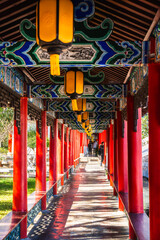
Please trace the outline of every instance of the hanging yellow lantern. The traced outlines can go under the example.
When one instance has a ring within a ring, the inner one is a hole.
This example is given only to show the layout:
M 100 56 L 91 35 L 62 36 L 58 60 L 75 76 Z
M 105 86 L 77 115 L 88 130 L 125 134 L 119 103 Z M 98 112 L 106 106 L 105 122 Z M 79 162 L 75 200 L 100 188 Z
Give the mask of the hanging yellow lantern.
M 78 110 L 77 112 L 81 112 L 81 113 L 85 111 L 86 111 L 86 99 L 79 98 L 78 100 L 77 98 L 77 102 Z
M 82 115 L 82 122 L 86 122 L 89 118 L 89 112 L 84 112 Z
M 89 125 L 89 119 L 84 123 L 86 123 L 86 127 L 90 126 Z
M 72 45 L 73 37 L 73 22 L 74 18 L 73 14 L 74 10 L 73 8 L 73 4 L 71 0 L 39 0 L 37 5 L 36 14 L 36 41 L 38 45 L 47 50 L 47 51 L 50 55 L 51 76 L 52 75 L 60 75 L 59 58 L 59 56 L 63 49 L 65 49 Z
M 83 94 L 84 86 L 83 72 L 82 72 L 78 70 L 71 70 L 66 73 L 65 78 L 64 86 L 66 95 L 70 97 L 72 101 L 72 107 L 73 111 L 78 111 L 77 98 L 81 96 Z
M 80 122 L 82 121 L 82 114 L 81 116 L 82 112 L 86 111 L 86 99 L 79 98 L 78 100 L 77 98 L 77 104 L 78 110 L 76 111 L 77 115 L 77 119 L 79 123 Z

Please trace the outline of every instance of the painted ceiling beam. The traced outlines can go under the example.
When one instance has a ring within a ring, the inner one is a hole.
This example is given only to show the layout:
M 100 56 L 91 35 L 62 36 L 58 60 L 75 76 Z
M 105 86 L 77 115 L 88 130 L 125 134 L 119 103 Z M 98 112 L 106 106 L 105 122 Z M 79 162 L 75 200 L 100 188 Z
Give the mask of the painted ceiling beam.
M 88 42 L 84 41 L 79 43 L 73 43 L 71 47 L 63 52 L 60 56 L 60 67 L 78 67 L 109 66 L 135 66 L 141 62 L 141 43 L 136 41 L 131 42 L 127 41 L 125 42 L 103 41 Z M 19 42 L 0 42 L 0 63 L 2 66 L 25 67 L 50 67 L 50 57 L 48 53 L 37 45 L 36 42 L 29 41 Z
M 93 99 L 95 100 L 90 99 L 89 101 L 87 98 L 86 107 L 86 111 L 91 112 L 95 111 L 96 112 L 110 112 L 115 111 L 115 102 L 100 101 L 99 99 Z M 71 112 L 72 110 L 72 106 L 70 98 L 65 100 L 60 101 L 54 100 L 49 102 L 49 111 L 60 112 Z
M 84 93 L 82 96 L 82 98 L 97 98 L 114 99 L 121 98 L 122 96 L 122 89 L 123 85 L 119 84 L 114 84 L 116 85 L 107 84 L 109 85 L 84 85 Z M 64 85 L 33 85 L 35 86 L 31 86 L 31 93 L 30 97 L 32 98 L 36 97 L 39 98 L 51 98 L 49 99 L 58 98 L 66 98 L 70 99 L 65 95 L 64 89 Z
M 104 113 L 96 112 L 96 113 L 94 112 L 93 114 L 89 115 L 90 122 L 91 124 L 95 124 L 96 122 L 100 123 L 101 122 L 107 122 L 107 120 L 114 119 L 115 115 L 115 113 L 113 112 L 108 112 Z M 76 113 L 74 112 L 57 112 L 56 117 L 59 119 L 63 119 L 70 120 L 76 122 L 77 120 Z

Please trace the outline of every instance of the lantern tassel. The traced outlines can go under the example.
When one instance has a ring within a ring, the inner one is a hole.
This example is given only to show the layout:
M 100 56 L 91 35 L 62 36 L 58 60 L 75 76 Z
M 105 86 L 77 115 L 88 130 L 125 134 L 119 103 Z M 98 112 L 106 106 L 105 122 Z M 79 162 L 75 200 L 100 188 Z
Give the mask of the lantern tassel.
M 60 73 L 59 58 L 59 55 L 57 54 L 51 54 L 50 57 L 50 61 L 51 75 L 58 75 L 59 77 Z
M 78 111 L 77 99 L 72 99 L 72 110 L 74 111 Z

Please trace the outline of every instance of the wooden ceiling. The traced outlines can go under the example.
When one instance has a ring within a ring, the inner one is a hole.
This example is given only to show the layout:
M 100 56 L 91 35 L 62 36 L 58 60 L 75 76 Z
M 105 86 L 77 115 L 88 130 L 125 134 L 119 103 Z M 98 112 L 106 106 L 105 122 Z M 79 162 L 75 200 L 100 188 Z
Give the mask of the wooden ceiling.
M 92 25 L 98 25 L 107 17 L 111 18 L 114 22 L 114 29 L 112 34 L 109 39 L 114 41 L 139 40 L 143 40 L 154 17 L 160 4 L 160 0 L 149 0 L 151 1 L 143 0 L 106 0 L 95 0 L 95 15 L 88 21 Z M 0 0 L 0 36 L 3 41 L 15 41 L 24 40 L 19 31 L 19 25 L 22 20 L 26 18 L 30 20 L 35 24 L 36 14 L 36 6 L 37 0 L 18 0 L 14 1 L 8 0 Z
M 103 71 L 105 75 L 104 81 L 101 82 L 101 84 L 123 84 L 125 78 L 128 72 L 129 68 L 130 67 L 105 67 L 107 68 L 100 67 L 96 67 L 92 69 L 91 70 L 90 74 L 94 75 L 98 74 L 98 73 Z M 41 68 L 33 68 L 29 67 L 24 69 L 31 76 L 33 84 L 50 84 L 54 83 L 50 80 L 50 69 L 49 67 Z M 65 70 L 61 69 L 61 76 L 64 76 L 66 72 Z
M 108 40 L 119 41 L 133 40 L 132 41 L 138 40 L 142 41 L 144 38 L 151 24 L 160 4 L 160 0 L 152 0 L 148 1 L 144 0 L 114 0 L 95 0 L 95 13 L 93 17 L 89 21 L 89 25 L 94 26 L 99 25 L 104 19 L 108 17 L 112 19 L 114 23 L 114 27 L 113 32 Z M 19 31 L 19 26 L 21 21 L 26 18 L 30 20 L 35 24 L 36 14 L 36 6 L 37 0 L 18 0 L 14 1 L 8 0 L 0 0 L 0 39 L 3 41 L 22 41 L 24 40 Z M 104 83 L 104 84 L 113 83 L 123 83 L 126 77 L 129 68 L 114 67 L 116 68 L 103 68 L 106 77 Z M 49 77 L 49 68 L 26 68 L 25 71 L 31 76 L 32 82 L 36 82 L 51 83 Z M 93 69 L 92 71 L 93 75 L 102 69 Z M 62 70 L 60 74 L 64 75 L 64 70 Z

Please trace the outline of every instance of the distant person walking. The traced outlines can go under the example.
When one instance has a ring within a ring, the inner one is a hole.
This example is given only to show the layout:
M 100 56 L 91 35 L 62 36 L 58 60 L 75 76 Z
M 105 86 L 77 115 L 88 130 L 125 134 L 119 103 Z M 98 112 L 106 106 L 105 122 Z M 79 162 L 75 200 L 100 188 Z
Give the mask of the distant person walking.
M 97 156 L 98 148 L 98 142 L 96 141 L 94 141 L 93 146 L 93 156 Z
M 103 142 L 100 144 L 99 153 L 101 157 L 101 165 L 100 163 L 101 167 L 104 159 L 104 142 Z
M 91 139 L 88 145 L 88 151 L 90 157 L 92 154 L 92 144 Z

